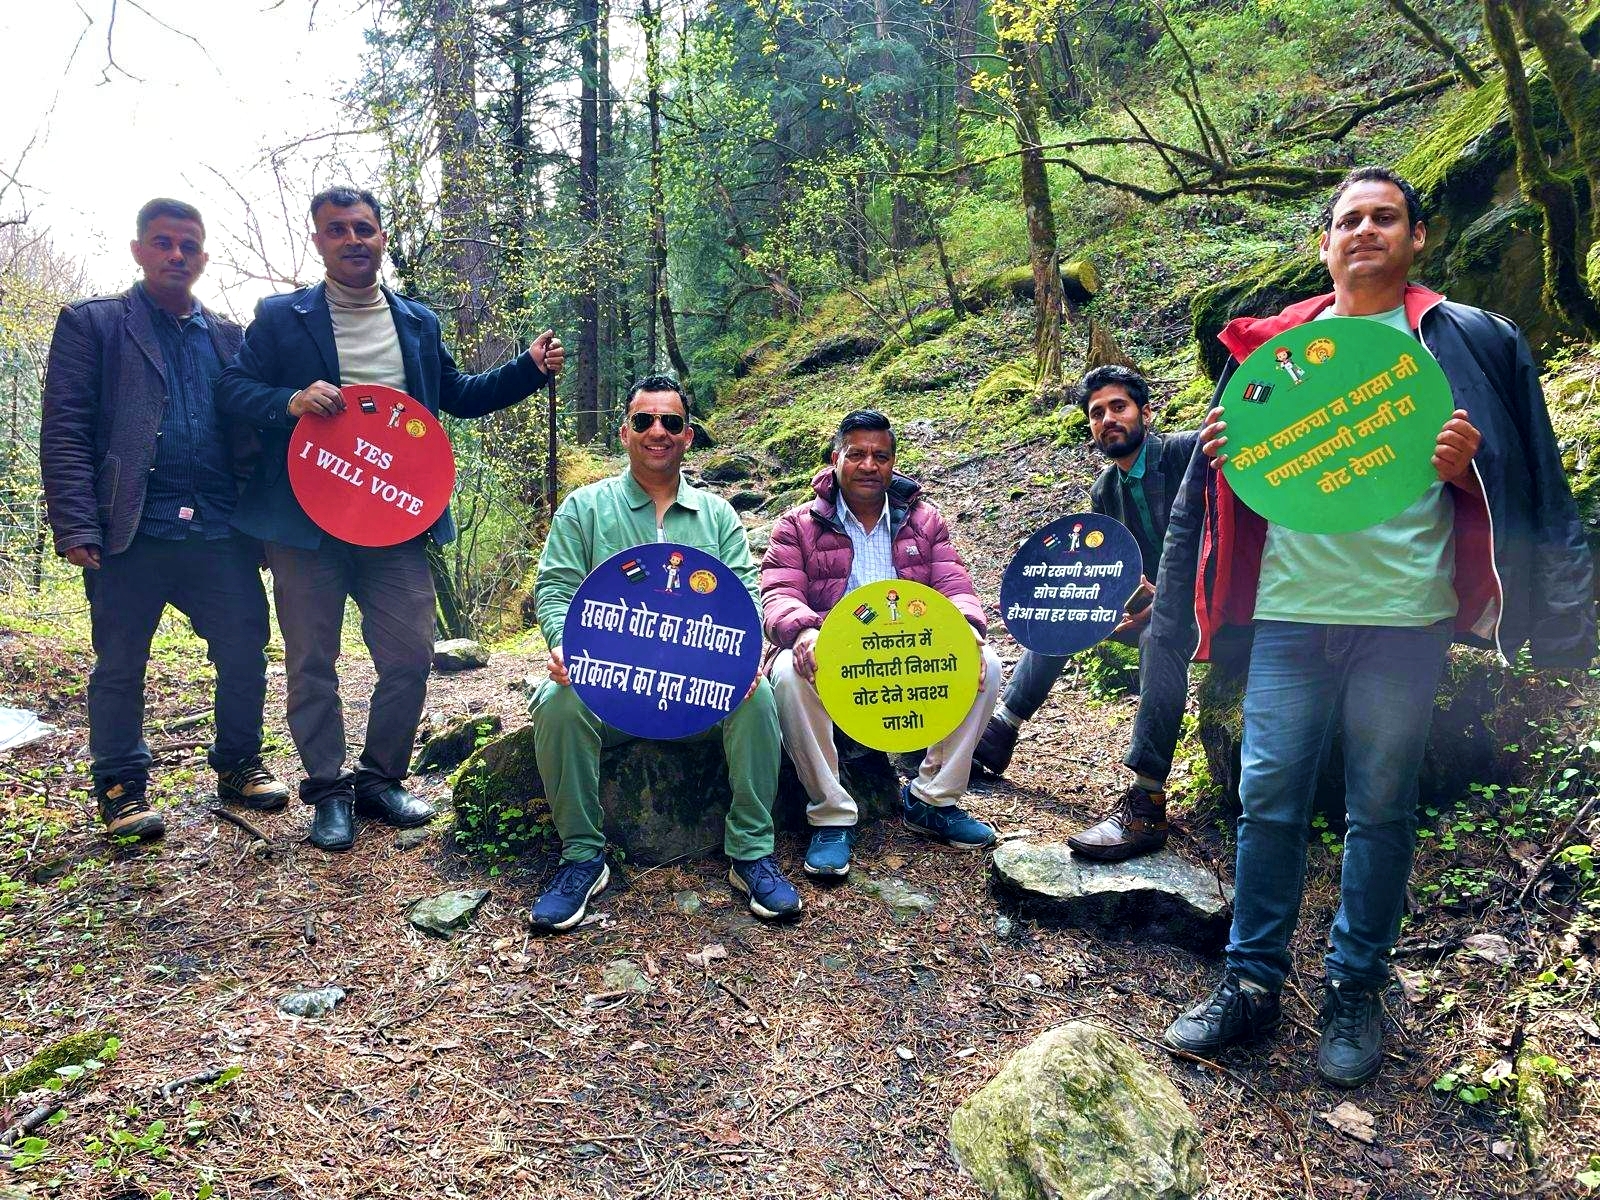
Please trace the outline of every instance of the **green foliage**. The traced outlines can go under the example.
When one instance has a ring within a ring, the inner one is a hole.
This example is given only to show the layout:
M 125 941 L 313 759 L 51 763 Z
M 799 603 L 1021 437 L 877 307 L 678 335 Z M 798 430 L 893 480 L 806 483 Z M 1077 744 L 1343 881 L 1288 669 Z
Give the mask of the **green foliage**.
M 104 1030 L 88 1030 L 61 1038 L 42 1048 L 25 1064 L 0 1077 L 0 1098 L 43 1087 L 61 1087 L 101 1068 L 114 1057 L 121 1043 Z
M 557 840 L 547 806 L 534 796 L 538 779 L 531 726 L 477 749 L 451 780 L 457 846 L 470 853 L 491 859 L 491 874 L 499 874 L 501 860 L 517 857 L 531 850 L 555 844 Z
M 1102 701 L 1111 701 L 1138 694 L 1139 681 L 1139 662 L 1137 649 L 1107 638 L 1075 658 L 1080 683 L 1092 698 Z

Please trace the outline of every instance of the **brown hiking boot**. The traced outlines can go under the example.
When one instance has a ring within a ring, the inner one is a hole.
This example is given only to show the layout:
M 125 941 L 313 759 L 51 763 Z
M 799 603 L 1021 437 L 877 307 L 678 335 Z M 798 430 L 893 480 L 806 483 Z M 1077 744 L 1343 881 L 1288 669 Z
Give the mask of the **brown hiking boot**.
M 104 786 L 97 784 L 95 789 L 100 816 L 108 837 L 132 837 L 141 840 L 151 840 L 163 837 L 165 830 L 164 821 L 160 814 L 150 808 L 146 797 L 147 781 L 141 778 L 107 782 Z
M 1068 838 L 1068 845 L 1076 856 L 1098 861 L 1115 862 L 1160 850 L 1167 842 L 1169 828 L 1166 816 L 1164 792 L 1150 792 L 1135 783 L 1125 791 L 1110 814 L 1096 825 Z
M 265 768 L 260 758 L 256 757 L 229 771 L 217 773 L 217 795 L 220 800 L 263 812 L 279 811 L 285 807 L 289 798 L 289 789 Z

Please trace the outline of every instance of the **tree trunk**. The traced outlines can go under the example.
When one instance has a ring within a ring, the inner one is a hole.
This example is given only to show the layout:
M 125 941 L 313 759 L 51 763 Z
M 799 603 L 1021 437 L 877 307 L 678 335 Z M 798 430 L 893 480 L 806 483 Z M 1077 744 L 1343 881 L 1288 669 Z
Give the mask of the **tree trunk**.
M 1538 47 L 1555 95 L 1557 106 L 1573 135 L 1574 156 L 1586 175 L 1590 195 L 1591 246 L 1600 245 L 1600 62 L 1591 57 L 1559 8 L 1548 0 L 1508 0 L 1524 35 Z M 1597 282 L 1591 278 L 1591 289 Z
M 602 255 L 597 291 L 599 354 L 597 358 L 597 420 L 608 445 L 614 439 L 618 422 L 614 420 L 618 367 L 616 319 L 617 273 L 611 254 L 612 234 L 617 225 L 613 187 L 615 168 L 613 138 L 613 112 L 614 98 L 610 78 L 610 0 L 599 0 L 597 36 L 598 56 L 597 204 L 602 235 Z
M 580 72 L 578 208 L 579 223 L 593 247 L 600 243 L 602 235 L 600 223 L 598 164 L 600 11 L 598 0 L 577 0 L 575 11 L 579 26 Z M 575 430 L 579 443 L 589 443 L 598 432 L 599 386 L 599 298 L 601 271 L 592 263 L 592 254 L 580 288 L 579 303 L 580 320 L 574 387 L 570 399 L 576 410 Z
M 472 637 L 471 624 L 461 605 L 454 578 L 440 546 L 430 538 L 426 540 L 426 552 L 430 573 L 434 582 L 436 594 L 436 628 L 445 639 Z
M 431 63 L 440 164 L 440 212 L 455 328 L 455 356 L 469 372 L 487 366 L 490 280 L 489 231 L 482 201 L 483 171 L 479 160 L 474 21 L 471 0 L 433 0 L 434 43 Z
M 1056 232 L 1039 129 L 1039 107 L 1030 50 L 1019 42 L 1005 41 L 1004 49 L 1008 62 L 1020 155 L 1021 197 L 1026 216 L 1034 287 L 1035 317 L 1034 342 L 1037 383 L 1044 384 L 1059 382 L 1062 371 L 1061 341 L 1065 304 L 1061 278 Z
M 643 0 L 640 20 L 644 31 L 646 55 L 647 101 L 650 135 L 650 193 L 652 260 L 652 274 L 655 286 L 654 307 L 659 315 L 662 339 L 686 400 L 692 405 L 693 397 L 688 365 L 679 347 L 671 305 L 668 275 L 668 249 L 662 180 L 663 160 L 661 137 L 661 69 L 659 55 L 659 14 L 652 10 L 651 0 Z
M 1579 218 L 1576 196 L 1570 183 L 1552 172 L 1545 157 L 1532 111 L 1523 61 L 1505 0 L 1483 0 L 1485 25 L 1503 70 L 1520 186 L 1525 198 L 1541 210 L 1544 259 L 1544 279 L 1540 302 L 1553 315 L 1573 322 L 1592 333 L 1600 333 L 1600 312 L 1584 282 L 1579 247 Z

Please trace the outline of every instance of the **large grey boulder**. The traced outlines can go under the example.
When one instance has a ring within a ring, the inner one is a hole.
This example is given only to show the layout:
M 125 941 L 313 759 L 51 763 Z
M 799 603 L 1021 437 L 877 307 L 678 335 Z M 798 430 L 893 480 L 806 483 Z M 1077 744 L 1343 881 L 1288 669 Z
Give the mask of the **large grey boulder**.
M 958 1162 L 990 1200 L 1179 1200 L 1197 1196 L 1208 1186 L 1198 1126 L 1171 1082 L 1124 1040 L 1096 1025 L 1076 1020 L 1042 1034 L 1005 1063 L 995 1078 L 960 1105 L 950 1120 L 950 1145 Z
M 1166 850 L 1113 865 L 1077 859 L 1066 844 L 1013 841 L 1001 844 L 993 854 L 993 873 L 999 889 L 1071 924 L 1095 928 L 1113 937 L 1139 937 L 1210 950 L 1218 949 L 1226 939 L 1231 913 L 1232 889 L 1220 884 L 1213 874 Z
M 722 847 L 724 818 L 731 798 L 720 743 L 710 739 L 690 742 L 631 741 L 601 752 L 600 794 L 606 838 L 626 852 L 630 862 L 651 864 Z M 479 749 L 462 767 L 455 780 L 453 801 L 458 841 L 469 848 L 482 847 L 501 853 L 519 853 L 553 836 L 534 752 L 534 728 L 531 724 Z M 876 821 L 898 810 L 899 780 L 885 756 L 850 745 L 841 749 L 841 780 L 858 802 L 862 822 Z M 785 759 L 774 809 L 775 824 L 781 829 L 803 828 L 806 796 Z

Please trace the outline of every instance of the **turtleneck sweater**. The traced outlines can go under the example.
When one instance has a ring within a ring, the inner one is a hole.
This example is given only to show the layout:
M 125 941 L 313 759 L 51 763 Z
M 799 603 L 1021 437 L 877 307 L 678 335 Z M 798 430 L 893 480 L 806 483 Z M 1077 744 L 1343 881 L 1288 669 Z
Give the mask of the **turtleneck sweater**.
M 380 384 L 406 391 L 407 382 L 397 331 L 386 295 L 377 283 L 366 289 L 350 288 L 329 277 L 324 280 L 338 358 L 341 384 Z

